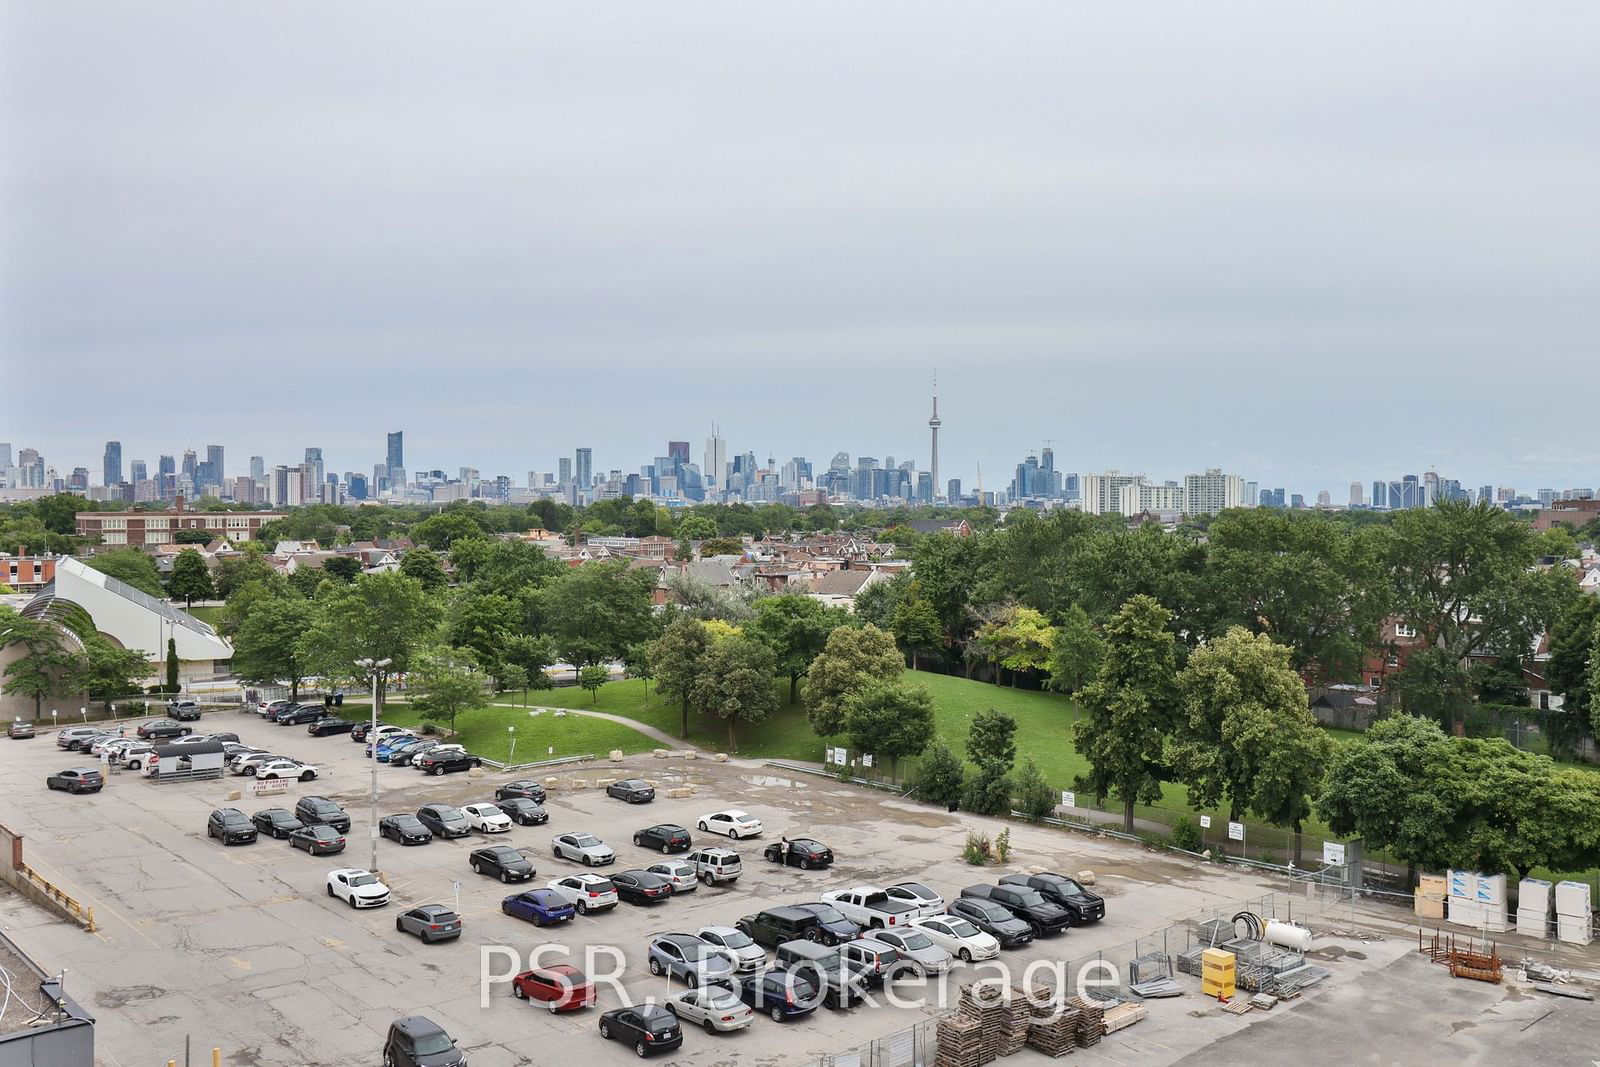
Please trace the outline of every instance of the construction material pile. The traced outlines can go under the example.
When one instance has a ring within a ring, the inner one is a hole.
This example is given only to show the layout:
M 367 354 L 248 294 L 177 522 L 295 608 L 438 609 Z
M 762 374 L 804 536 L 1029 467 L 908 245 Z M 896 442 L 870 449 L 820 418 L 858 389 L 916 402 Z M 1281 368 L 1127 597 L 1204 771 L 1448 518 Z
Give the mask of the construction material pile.
M 1098 1043 L 1107 1032 L 1104 1018 L 1105 1014 L 1105 1006 L 1104 1002 L 1077 995 L 1068 1002 L 1079 1012 L 1079 1020 L 1076 1030 L 1076 1041 L 1079 1046 L 1090 1047 Z
M 1080 1025 L 1081 1015 L 1077 1008 L 1070 1004 L 1061 1010 L 1049 1016 L 1034 1018 L 1030 1023 L 1027 1042 L 1029 1046 L 1051 1057 L 1060 1057 L 1073 1051 L 1076 1046 L 1076 1034 Z
M 1013 1054 L 1025 1044 L 1032 1012 L 1030 1002 L 1022 996 L 1013 996 L 1007 988 L 995 981 L 972 983 L 961 988 L 957 1014 L 978 1022 L 982 1027 L 982 1039 L 989 1059 Z
M 980 1067 L 993 1061 L 996 1055 L 985 1044 L 983 1022 L 965 1014 L 959 1013 L 941 1018 L 936 1026 L 937 1044 L 935 1067 Z
M 1137 1022 L 1148 1014 L 1148 1008 L 1142 1004 L 1127 1002 L 1115 1006 L 1104 1012 L 1103 1023 L 1106 1033 L 1113 1033 Z

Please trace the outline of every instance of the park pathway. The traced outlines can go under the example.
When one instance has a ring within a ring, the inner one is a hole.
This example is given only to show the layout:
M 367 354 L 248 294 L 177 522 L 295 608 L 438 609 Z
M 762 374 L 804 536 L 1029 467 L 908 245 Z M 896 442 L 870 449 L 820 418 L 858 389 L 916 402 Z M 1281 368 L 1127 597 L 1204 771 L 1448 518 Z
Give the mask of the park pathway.
M 504 708 L 512 708 L 553 713 L 557 712 L 600 719 L 630 728 L 660 743 L 663 747 L 676 750 L 688 748 L 700 748 L 683 739 L 675 737 L 657 728 L 630 718 L 610 713 L 588 710 L 495 702 L 488 706 Z

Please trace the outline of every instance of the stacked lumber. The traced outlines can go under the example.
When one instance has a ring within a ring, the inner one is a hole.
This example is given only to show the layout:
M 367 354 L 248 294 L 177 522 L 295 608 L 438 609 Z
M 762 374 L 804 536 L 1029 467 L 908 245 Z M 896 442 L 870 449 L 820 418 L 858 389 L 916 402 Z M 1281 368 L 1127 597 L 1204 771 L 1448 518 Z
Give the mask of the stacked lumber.
M 958 1014 L 981 1024 L 985 1052 L 990 1060 L 1002 1055 L 1009 1055 L 1021 1047 L 1026 1039 L 1027 1004 L 1017 1004 L 1015 1009 L 1005 987 L 995 982 L 976 982 L 962 987 L 958 1005 Z
M 1033 1018 L 1029 1028 L 1027 1044 L 1031 1047 L 1051 1057 L 1058 1057 L 1071 1053 L 1076 1046 L 1076 1034 L 1080 1021 L 1080 1014 L 1077 1008 L 1071 1005 L 1050 1016 Z
M 1103 1003 L 1083 996 L 1076 996 L 1069 1002 L 1079 1011 L 1079 1022 L 1076 1033 L 1077 1045 L 1084 1047 L 1090 1047 L 1098 1043 L 1107 1032 L 1104 1020 L 1105 1009 Z
M 933 1067 L 980 1067 L 993 1061 L 994 1055 L 987 1051 L 983 1037 L 983 1023 L 964 1014 L 958 1014 L 941 1018 L 936 1026 L 937 1052 Z
M 1142 1004 L 1131 1002 L 1124 1002 L 1104 1012 L 1103 1023 L 1106 1033 L 1112 1033 L 1132 1025 L 1145 1017 L 1148 1013 L 1147 1007 Z

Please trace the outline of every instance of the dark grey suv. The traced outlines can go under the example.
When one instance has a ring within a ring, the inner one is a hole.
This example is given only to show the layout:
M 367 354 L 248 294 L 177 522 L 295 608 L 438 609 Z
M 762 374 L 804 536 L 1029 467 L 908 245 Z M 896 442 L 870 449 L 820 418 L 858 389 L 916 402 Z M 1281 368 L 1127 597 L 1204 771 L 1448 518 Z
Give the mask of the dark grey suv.
M 224 845 L 254 843 L 257 839 L 257 828 L 250 818 L 241 811 L 233 808 L 225 808 L 212 811 L 209 817 L 207 827 L 208 838 L 220 839 Z
M 383 1052 L 384 1067 L 465 1067 L 467 1060 L 446 1031 L 433 1021 L 422 1016 L 409 1016 L 392 1022 L 385 1041 Z
M 324 796 L 311 795 L 300 798 L 293 813 L 305 826 L 324 825 L 330 826 L 342 833 L 348 833 L 351 825 L 350 816 L 337 804 Z

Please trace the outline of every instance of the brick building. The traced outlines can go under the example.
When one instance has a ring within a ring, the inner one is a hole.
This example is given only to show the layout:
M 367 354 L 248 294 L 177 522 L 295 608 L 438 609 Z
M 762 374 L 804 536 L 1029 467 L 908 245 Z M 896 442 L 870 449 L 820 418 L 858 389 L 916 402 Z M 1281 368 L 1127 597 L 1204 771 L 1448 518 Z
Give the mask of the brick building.
M 79 537 L 99 538 L 103 546 L 112 547 L 158 545 L 171 543 L 177 530 L 203 530 L 217 537 L 225 537 L 233 541 L 254 540 L 262 524 L 286 517 L 281 512 L 194 511 L 184 509 L 180 507 L 161 511 L 106 511 L 80 512 L 76 514 L 76 532 Z

